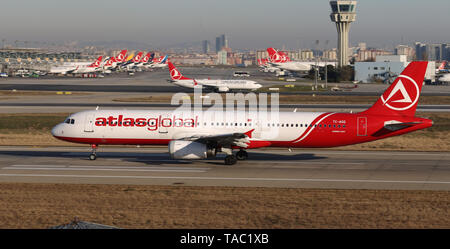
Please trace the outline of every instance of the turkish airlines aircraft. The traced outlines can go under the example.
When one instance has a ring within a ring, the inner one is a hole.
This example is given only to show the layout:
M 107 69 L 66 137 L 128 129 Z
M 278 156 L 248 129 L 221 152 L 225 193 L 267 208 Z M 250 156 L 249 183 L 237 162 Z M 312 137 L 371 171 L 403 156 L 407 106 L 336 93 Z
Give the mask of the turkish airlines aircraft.
M 145 67 L 145 66 L 150 64 L 154 57 L 154 53 L 152 53 L 148 52 L 144 57 L 143 56 L 139 63 L 135 65 L 135 67 L 140 68 Z
M 283 52 L 279 52 L 273 48 L 268 48 L 267 50 L 269 54 L 270 62 L 273 66 L 283 70 L 299 72 L 306 72 L 311 70 L 314 65 L 316 65 L 316 62 L 309 62 L 291 61 L 291 59 Z M 327 65 L 334 65 L 335 67 L 336 62 L 317 62 L 318 67 L 323 67 Z
M 49 73 L 65 74 L 72 73 L 74 74 L 79 73 L 88 73 L 97 72 L 101 70 L 100 66 L 101 66 L 103 56 L 101 56 L 97 58 L 95 62 L 94 62 L 89 65 L 66 66 L 60 67 L 55 67 L 51 68 Z
M 164 55 L 166 56 L 161 56 L 152 60 L 151 63 L 146 66 L 148 68 L 164 68 L 168 66 L 167 61 L 168 63 L 168 55 Z
M 168 64 L 170 73 L 171 81 L 175 84 L 183 87 L 190 88 L 199 88 L 217 91 L 218 92 L 227 92 L 235 90 L 246 90 L 255 91 L 263 86 L 254 81 L 248 80 L 232 80 L 210 79 L 200 79 L 198 80 L 185 77 L 179 71 L 169 60 Z
M 125 57 L 127 50 L 123 50 L 115 57 L 110 57 L 109 60 L 107 60 L 103 68 L 105 70 L 113 70 L 117 68 L 125 59 Z
M 436 73 L 445 73 L 450 72 L 448 71 L 450 70 L 446 69 L 447 61 L 443 61 L 439 67 L 436 71 Z
M 372 107 L 365 111 L 358 113 L 306 112 L 277 112 L 269 117 L 253 111 L 232 112 L 204 111 L 136 110 L 95 110 L 79 112 L 71 115 L 62 123 L 55 126 L 51 132 L 56 138 L 70 142 L 91 144 L 93 149 L 90 160 L 96 159 L 96 147 L 101 144 L 132 145 L 167 145 L 170 156 L 175 159 L 204 159 L 215 156 L 220 152 L 226 153 L 225 164 L 229 165 L 234 164 L 239 160 L 245 160 L 248 156 L 246 149 L 267 147 L 308 148 L 325 148 L 362 143 L 400 135 L 433 126 L 433 121 L 425 118 L 414 117 L 428 62 L 412 62 L 383 94 Z M 240 150 L 234 156 L 233 149 Z
M 450 72 L 449 74 L 444 74 L 441 78 L 440 76 L 439 81 L 443 82 L 450 83 Z

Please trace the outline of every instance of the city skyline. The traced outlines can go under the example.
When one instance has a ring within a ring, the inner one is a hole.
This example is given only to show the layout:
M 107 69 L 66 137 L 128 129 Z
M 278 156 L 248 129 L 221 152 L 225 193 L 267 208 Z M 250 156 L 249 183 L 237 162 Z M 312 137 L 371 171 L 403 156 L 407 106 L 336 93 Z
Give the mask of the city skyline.
M 329 15 L 331 11 L 328 0 L 319 1 L 309 0 L 300 1 L 282 0 L 275 3 L 264 0 L 256 1 L 250 0 L 245 2 L 233 0 L 225 2 L 206 0 L 196 0 L 188 1 L 174 0 L 169 3 L 134 0 L 125 3 L 113 0 L 108 1 L 100 0 L 93 2 L 85 0 L 79 0 L 75 6 L 73 2 L 48 0 L 36 1 L 24 0 L 20 1 L 6 1 L 0 21 L 9 25 L 3 25 L 0 38 L 5 39 L 7 44 L 13 44 L 15 40 L 26 41 L 107 41 L 125 40 L 148 44 L 152 47 L 209 40 L 214 44 L 214 39 L 221 34 L 226 34 L 231 48 L 236 49 L 263 49 L 270 46 L 289 49 L 315 48 L 315 40 L 320 40 L 319 48 L 323 49 L 336 47 L 337 36 L 335 26 L 331 21 Z M 442 0 L 421 1 L 413 0 L 390 1 L 386 0 L 371 1 L 367 0 L 359 0 L 357 9 L 358 19 L 352 26 L 350 33 L 350 45 L 354 46 L 360 42 L 366 42 L 369 47 L 392 48 L 396 45 L 402 43 L 411 45 L 416 41 L 427 43 L 442 43 L 450 41 L 450 33 L 443 31 L 450 20 L 447 16 L 450 2 Z

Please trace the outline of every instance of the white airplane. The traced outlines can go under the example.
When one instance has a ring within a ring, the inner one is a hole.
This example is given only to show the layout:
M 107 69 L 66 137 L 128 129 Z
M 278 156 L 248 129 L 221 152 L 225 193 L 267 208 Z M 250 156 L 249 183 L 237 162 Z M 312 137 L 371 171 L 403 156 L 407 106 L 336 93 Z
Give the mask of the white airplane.
M 254 81 L 248 80 L 232 80 L 210 79 L 199 79 L 199 80 L 188 78 L 183 76 L 175 66 L 169 61 L 168 64 L 171 80 L 175 84 L 183 87 L 190 88 L 199 88 L 211 90 L 218 92 L 225 92 L 241 90 L 246 90 L 255 91 L 263 86 Z
M 436 73 L 448 73 L 449 71 L 450 70 L 446 69 L 447 61 L 443 61 L 436 71 Z
M 168 66 L 167 61 L 168 63 L 168 55 L 164 55 L 166 56 L 160 56 L 159 58 L 155 58 L 145 67 L 150 68 L 164 68 Z
M 153 61 L 154 55 L 154 53 L 152 53 L 148 52 L 135 66 L 137 68 L 142 68 L 148 65 L 150 65 L 151 61 Z
M 88 65 L 67 66 L 53 67 L 50 69 L 49 73 L 60 74 L 68 74 L 73 73 L 71 74 L 84 73 L 91 73 L 100 71 L 101 69 L 102 60 L 103 56 L 101 56 L 96 59 L 96 61 Z
M 231 111 L 153 110 L 94 110 L 78 112 L 69 116 L 64 122 L 57 125 L 51 131 L 52 135 L 60 140 L 92 145 L 92 153 L 89 158 L 95 161 L 97 146 L 101 144 L 114 145 L 167 145 L 170 156 L 174 159 L 204 159 L 215 156 L 220 152 L 226 153 L 225 164 L 231 165 L 248 157 L 247 149 L 267 147 L 306 148 L 327 148 L 368 142 L 404 134 L 433 126 L 432 120 L 415 116 L 417 106 L 428 62 L 411 62 L 371 108 L 359 113 L 299 112 L 279 112 Z M 240 151 L 233 155 L 234 148 Z
M 447 83 L 450 83 L 450 72 L 449 74 L 445 74 L 440 77 L 439 80 L 439 81 Z
M 279 52 L 273 48 L 268 48 L 267 50 L 269 54 L 270 62 L 273 66 L 283 70 L 289 71 L 300 72 L 307 72 L 309 71 L 316 65 L 320 67 L 324 67 L 327 65 L 331 65 L 336 66 L 336 62 L 309 62 L 291 61 L 289 57 L 287 57 L 284 53 L 280 52 Z
M 122 67 L 126 68 L 129 71 L 135 69 L 135 66 L 140 62 L 142 58 L 143 52 L 138 52 L 133 58 L 122 65 Z
M 113 70 L 117 68 L 125 59 L 125 57 L 127 50 L 122 50 L 118 55 L 114 57 L 110 57 L 109 60 L 108 59 L 103 67 L 104 72 L 105 71 L 109 70 Z

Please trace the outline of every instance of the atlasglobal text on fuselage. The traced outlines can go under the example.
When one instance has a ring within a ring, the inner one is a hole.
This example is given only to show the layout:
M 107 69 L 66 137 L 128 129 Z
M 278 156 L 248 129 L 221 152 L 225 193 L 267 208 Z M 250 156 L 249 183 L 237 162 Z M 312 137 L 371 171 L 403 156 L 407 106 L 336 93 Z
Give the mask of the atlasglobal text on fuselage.
M 94 148 L 90 159 L 96 159 L 95 148 L 99 145 L 107 144 L 124 145 L 167 145 L 170 156 L 175 159 L 204 159 L 213 157 L 218 153 L 226 153 L 225 164 L 234 164 L 239 160 L 245 160 L 248 155 L 246 150 L 254 148 L 269 147 L 304 148 L 324 148 L 342 146 L 367 142 L 400 135 L 433 126 L 432 120 L 416 117 L 415 114 L 428 62 L 412 62 L 383 94 L 372 107 L 362 112 L 356 113 L 308 112 L 281 112 L 261 114 L 255 111 L 236 111 L 231 115 L 226 111 L 210 111 L 206 112 L 159 110 L 94 110 L 79 112 L 71 115 L 62 123 L 54 127 L 52 131 L 53 136 L 64 141 L 89 144 Z

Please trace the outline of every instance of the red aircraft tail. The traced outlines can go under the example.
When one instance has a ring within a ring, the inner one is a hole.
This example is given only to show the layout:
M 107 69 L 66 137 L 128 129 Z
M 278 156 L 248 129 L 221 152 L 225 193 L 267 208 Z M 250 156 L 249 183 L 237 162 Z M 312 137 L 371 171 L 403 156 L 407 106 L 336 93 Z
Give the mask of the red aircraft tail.
M 274 63 L 278 63 L 282 62 L 282 57 L 279 53 L 278 51 L 273 48 L 267 48 L 267 53 L 268 51 L 270 61 Z
M 170 75 L 171 79 L 174 80 L 190 80 L 190 78 L 184 77 L 174 65 L 169 61 L 168 64 Z
M 410 63 L 383 94 L 372 107 L 362 113 L 364 114 L 398 116 L 414 116 L 415 114 L 422 86 L 427 68 L 428 62 L 424 61 L 416 61 Z
M 126 57 L 127 50 L 122 50 L 115 58 L 116 62 L 118 62 L 119 63 L 124 61 Z
M 97 58 L 95 62 L 89 65 L 88 67 L 99 67 L 102 61 L 103 56 L 101 56 Z

